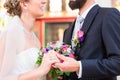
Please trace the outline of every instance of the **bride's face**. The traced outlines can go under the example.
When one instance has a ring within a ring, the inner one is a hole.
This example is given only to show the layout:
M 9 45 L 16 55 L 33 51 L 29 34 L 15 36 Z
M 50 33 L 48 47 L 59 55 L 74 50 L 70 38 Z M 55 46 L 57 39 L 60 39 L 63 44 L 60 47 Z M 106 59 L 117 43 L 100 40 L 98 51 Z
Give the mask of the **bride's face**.
M 29 0 L 29 2 L 26 2 L 26 9 L 30 15 L 35 16 L 33 17 L 38 17 L 39 15 L 39 17 L 44 15 L 45 9 L 46 4 L 47 0 Z

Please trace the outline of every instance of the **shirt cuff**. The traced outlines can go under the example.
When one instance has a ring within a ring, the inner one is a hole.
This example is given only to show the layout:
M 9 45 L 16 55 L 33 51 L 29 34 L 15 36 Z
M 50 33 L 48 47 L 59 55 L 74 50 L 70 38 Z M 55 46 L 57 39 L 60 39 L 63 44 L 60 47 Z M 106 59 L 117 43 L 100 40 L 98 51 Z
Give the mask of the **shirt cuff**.
M 78 61 L 80 66 L 79 68 L 79 72 L 77 72 L 78 79 L 79 78 L 83 77 L 82 76 L 82 65 L 81 61 Z

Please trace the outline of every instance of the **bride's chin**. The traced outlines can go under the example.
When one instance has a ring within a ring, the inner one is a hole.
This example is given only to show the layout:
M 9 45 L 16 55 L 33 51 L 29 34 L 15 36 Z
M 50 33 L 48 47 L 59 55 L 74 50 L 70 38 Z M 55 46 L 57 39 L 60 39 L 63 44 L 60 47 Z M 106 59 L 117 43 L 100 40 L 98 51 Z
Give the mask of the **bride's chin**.
M 45 14 L 39 13 L 41 14 L 37 14 L 36 17 L 37 18 L 41 17 Z

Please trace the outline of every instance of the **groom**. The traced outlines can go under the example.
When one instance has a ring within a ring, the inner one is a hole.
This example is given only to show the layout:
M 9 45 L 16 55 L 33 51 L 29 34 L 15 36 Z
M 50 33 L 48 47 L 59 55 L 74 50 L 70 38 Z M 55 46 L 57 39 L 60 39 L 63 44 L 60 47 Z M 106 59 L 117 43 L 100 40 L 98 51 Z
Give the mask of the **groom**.
M 76 55 L 78 61 L 75 60 L 71 58 L 65 57 L 61 55 L 58 55 L 59 59 L 61 59 L 65 61 L 62 63 L 56 63 L 55 65 L 61 70 L 65 72 L 72 72 L 70 76 L 68 76 L 64 75 L 63 80 L 116 80 L 116 76 L 120 74 L 120 14 L 118 10 L 111 8 L 102 8 L 94 2 L 96 1 L 94 0 L 70 0 L 70 1 L 69 5 L 71 9 L 79 9 L 79 17 L 80 15 L 83 19 L 81 23 L 79 24 L 77 24 L 77 20 L 75 20 L 71 26 L 67 29 L 65 30 L 64 37 L 63 41 L 68 44 L 72 45 L 75 51 L 75 55 Z M 84 41 L 80 42 L 80 47 L 77 43 L 77 45 L 73 44 L 74 42 L 72 41 L 73 37 L 78 33 L 75 31 L 79 31 L 80 30 L 84 33 L 83 36 L 83 40 Z

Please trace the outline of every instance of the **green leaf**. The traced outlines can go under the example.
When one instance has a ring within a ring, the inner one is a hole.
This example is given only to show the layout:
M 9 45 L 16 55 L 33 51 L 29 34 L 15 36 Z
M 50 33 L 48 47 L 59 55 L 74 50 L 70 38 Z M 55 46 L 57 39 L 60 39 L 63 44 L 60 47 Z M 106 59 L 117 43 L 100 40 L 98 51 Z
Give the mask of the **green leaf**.
M 70 76 L 70 72 L 65 72 L 65 75 Z
M 63 74 L 63 72 L 56 68 L 52 68 L 49 72 L 50 77 L 54 78 L 51 80 L 58 80 L 58 76 L 64 75 Z
M 40 65 L 42 63 L 38 60 L 37 59 L 36 64 Z

